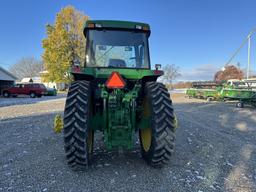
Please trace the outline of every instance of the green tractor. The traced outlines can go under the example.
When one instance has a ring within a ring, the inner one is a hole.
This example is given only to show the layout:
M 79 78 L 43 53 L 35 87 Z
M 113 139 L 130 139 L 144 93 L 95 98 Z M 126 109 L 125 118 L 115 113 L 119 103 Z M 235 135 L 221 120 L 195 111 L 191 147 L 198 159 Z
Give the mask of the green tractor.
M 84 29 L 84 34 L 86 38 L 86 56 L 84 65 L 71 66 L 71 72 L 74 80 L 71 84 L 68 93 L 65 106 L 64 119 L 64 135 L 65 151 L 68 163 L 73 169 L 87 167 L 90 163 L 92 159 L 94 139 L 94 134 L 97 130 L 103 133 L 104 143 L 107 150 L 131 150 L 134 146 L 137 131 L 139 135 L 142 156 L 152 167 L 161 167 L 169 161 L 174 150 L 175 130 L 177 123 L 169 93 L 164 85 L 155 81 L 159 76 L 163 75 L 163 71 L 159 70 L 160 65 L 156 65 L 156 70 L 150 70 L 150 59 L 149 54 L 148 39 L 150 35 L 150 28 L 148 24 L 134 22 L 120 21 L 91 20 L 86 22 Z

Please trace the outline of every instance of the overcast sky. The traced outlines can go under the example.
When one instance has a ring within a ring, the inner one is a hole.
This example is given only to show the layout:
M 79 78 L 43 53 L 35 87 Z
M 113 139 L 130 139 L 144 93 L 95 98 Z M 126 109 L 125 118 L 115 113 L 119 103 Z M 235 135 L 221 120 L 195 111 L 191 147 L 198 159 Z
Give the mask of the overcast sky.
M 104 1 L 96 0 L 82 0 L 78 1 L 58 0 L 40 0 L 42 1 L 28 0 L 23 1 L 17 0 L 2 0 L 0 8 L 0 66 L 7 68 L 22 57 L 33 56 L 39 58 L 42 54 L 43 50 L 40 43 L 45 36 L 45 25 L 48 23 L 53 23 L 56 13 L 63 7 L 67 5 L 71 5 L 88 15 L 93 19 L 102 19 L 125 20 L 145 22 L 150 24 L 152 30 L 150 41 L 151 64 L 159 63 L 163 64 L 173 63 L 180 66 L 182 75 L 179 79 L 190 80 L 201 79 L 203 80 L 212 79 L 215 71 L 223 67 L 231 55 L 239 46 L 250 31 L 256 27 L 256 0 L 213 0 L 160 0 L 156 1 L 152 0 L 131 0 L 127 1 L 113 0 Z M 247 47 L 244 47 L 237 57 L 234 59 L 233 63 L 240 62 L 242 68 L 246 68 Z M 256 68 L 256 36 L 252 41 L 252 66 L 255 71 Z

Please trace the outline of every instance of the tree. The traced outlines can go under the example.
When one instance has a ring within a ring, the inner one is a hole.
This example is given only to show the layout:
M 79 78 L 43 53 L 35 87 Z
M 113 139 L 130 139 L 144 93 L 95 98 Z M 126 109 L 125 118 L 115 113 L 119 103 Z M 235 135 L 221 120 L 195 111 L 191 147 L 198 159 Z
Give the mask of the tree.
M 242 79 L 244 76 L 243 71 L 237 67 L 233 65 L 231 65 L 224 67 L 223 70 L 221 70 L 215 73 L 214 78 L 215 81 L 226 81 L 230 79 Z
M 46 27 L 46 32 L 47 36 L 42 42 L 44 50 L 43 56 L 44 66 L 47 73 L 43 77 L 45 80 L 53 82 L 67 82 L 70 80 L 67 74 L 69 67 L 75 63 L 83 63 L 85 58 L 85 40 L 83 34 L 83 27 L 85 22 L 89 17 L 80 12 L 70 5 L 64 8 L 56 15 L 55 22 L 53 25 L 48 24 Z
M 174 64 L 168 64 L 163 67 L 164 74 L 160 79 L 163 83 L 168 84 L 170 84 L 172 86 L 173 81 L 178 77 L 182 75 L 180 74 L 179 70 L 180 72 L 180 68 Z
M 19 79 L 26 78 L 24 77 L 29 77 L 31 78 L 37 76 L 39 76 L 39 72 L 43 70 L 43 63 L 42 61 L 37 59 L 33 57 L 26 57 L 28 58 L 23 58 L 21 59 L 16 63 L 10 67 L 10 72 L 14 75 Z

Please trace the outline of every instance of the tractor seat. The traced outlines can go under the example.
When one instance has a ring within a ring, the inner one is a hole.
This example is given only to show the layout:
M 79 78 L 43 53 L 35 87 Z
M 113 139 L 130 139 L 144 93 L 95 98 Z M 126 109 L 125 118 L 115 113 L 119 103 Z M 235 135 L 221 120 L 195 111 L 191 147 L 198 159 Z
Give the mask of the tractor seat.
M 124 60 L 118 59 L 109 59 L 109 63 L 108 66 L 111 67 L 126 67 L 126 62 Z

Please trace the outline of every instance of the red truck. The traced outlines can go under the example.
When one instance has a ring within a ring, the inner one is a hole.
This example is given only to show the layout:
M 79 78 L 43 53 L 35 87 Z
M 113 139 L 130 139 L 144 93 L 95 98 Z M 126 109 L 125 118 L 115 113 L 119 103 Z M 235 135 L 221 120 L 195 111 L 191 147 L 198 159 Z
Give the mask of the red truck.
M 40 97 L 46 93 L 47 91 L 46 87 L 42 84 L 38 83 L 25 83 L 21 84 L 17 84 L 10 88 L 4 89 L 2 92 L 3 96 L 6 97 L 21 95 L 29 95 L 31 98 Z

